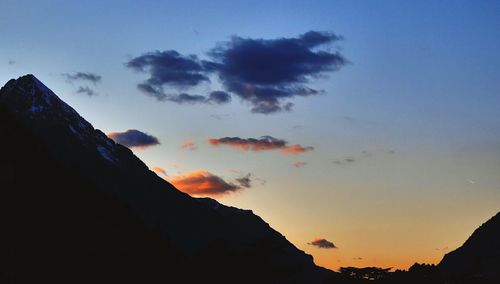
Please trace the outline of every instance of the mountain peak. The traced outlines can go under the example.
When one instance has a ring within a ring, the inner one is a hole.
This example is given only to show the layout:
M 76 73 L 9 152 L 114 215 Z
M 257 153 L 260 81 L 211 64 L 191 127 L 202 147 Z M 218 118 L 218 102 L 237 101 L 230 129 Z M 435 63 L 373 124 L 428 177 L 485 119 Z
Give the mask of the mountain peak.
M 17 79 L 10 80 L 2 89 L 4 94 L 9 94 L 8 96 L 4 95 L 0 97 L 0 101 L 6 103 L 12 111 L 25 113 L 36 114 L 43 113 L 50 110 L 51 112 L 58 110 L 71 115 L 77 115 L 76 111 L 62 101 L 59 97 L 32 74 L 27 74 L 29 75 L 22 76 Z
M 49 132 L 56 128 L 62 130 L 52 135 L 57 136 L 62 133 L 66 133 L 65 135 L 73 137 L 85 144 L 92 144 L 98 153 L 109 162 L 116 162 L 117 158 L 113 155 L 115 143 L 100 131 L 95 129 L 92 125 L 83 118 L 71 107 L 59 98 L 56 94 L 33 75 L 29 74 L 9 81 L 5 86 L 0 89 L 0 104 L 5 107 L 19 118 L 29 124 L 36 127 L 38 132 Z

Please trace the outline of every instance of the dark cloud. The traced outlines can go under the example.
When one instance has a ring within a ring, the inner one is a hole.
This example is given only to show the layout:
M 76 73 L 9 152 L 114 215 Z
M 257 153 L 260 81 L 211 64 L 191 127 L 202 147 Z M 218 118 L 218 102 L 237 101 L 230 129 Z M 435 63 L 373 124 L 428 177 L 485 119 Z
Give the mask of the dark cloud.
M 297 154 L 312 150 L 315 148 L 308 146 L 305 147 L 298 144 L 292 145 L 288 145 L 287 141 L 269 136 L 264 136 L 258 139 L 254 138 L 248 138 L 246 139 L 238 137 L 226 137 L 215 139 L 209 139 L 208 141 L 211 145 L 216 146 L 224 145 L 242 150 L 249 151 L 258 151 L 279 150 L 283 153 L 288 154 Z
M 199 95 L 192 95 L 190 94 L 182 93 L 178 95 L 171 95 L 167 97 L 169 101 L 175 102 L 181 104 L 187 103 L 188 104 L 203 103 L 207 102 L 207 98 L 203 96 Z
M 180 94 L 172 93 L 165 93 L 162 88 L 156 88 L 146 83 L 141 83 L 137 85 L 138 89 L 147 95 L 155 98 L 159 101 L 167 101 L 174 102 L 180 104 L 188 104 L 205 103 L 224 104 L 230 102 L 230 95 L 224 92 L 220 91 L 215 91 L 210 93 L 207 97 L 200 95 L 196 95 L 184 93 L 178 93 Z
M 216 91 L 212 92 L 206 96 L 190 94 L 178 91 L 196 86 L 203 82 L 209 82 L 208 74 L 213 71 L 208 61 L 199 60 L 196 55 L 192 55 L 184 56 L 173 50 L 167 51 L 157 51 L 144 54 L 132 59 L 124 65 L 138 72 L 149 74 L 149 78 L 143 82 L 137 85 L 138 89 L 150 96 L 154 97 L 160 101 L 169 101 L 182 104 L 187 103 L 191 104 L 198 103 L 206 103 L 223 104 L 230 102 L 230 95 L 222 91 Z M 172 89 L 176 90 L 175 93 Z
M 342 38 L 332 33 L 311 31 L 294 38 L 262 39 L 243 38 L 235 36 L 228 42 L 222 43 L 208 53 L 214 61 L 213 67 L 216 71 L 226 90 L 235 94 L 252 105 L 252 112 L 266 114 L 281 111 L 288 111 L 293 107 L 292 103 L 284 101 L 296 96 L 308 96 L 320 94 L 324 91 L 311 88 L 307 86 L 311 79 L 319 77 L 329 72 L 338 70 L 348 62 L 339 52 L 332 52 L 325 49 L 319 50 L 321 46 L 335 42 Z
M 159 140 L 153 136 L 135 129 L 131 129 L 121 132 L 110 132 L 106 135 L 116 142 L 130 148 L 136 147 L 137 148 L 145 148 L 156 145 L 160 144 Z
M 307 244 L 312 245 L 318 247 L 318 248 L 329 249 L 337 248 L 333 243 L 325 239 L 321 238 L 317 238 L 315 239 L 309 243 Z
M 208 100 L 217 104 L 222 104 L 230 102 L 231 98 L 231 96 L 227 93 L 223 91 L 214 91 L 209 94 Z
M 148 74 L 149 78 L 138 85 L 139 90 L 162 101 L 223 104 L 230 101 L 230 93 L 234 94 L 252 106 L 252 112 L 267 114 L 283 111 L 290 111 L 294 104 L 288 100 L 299 95 L 303 97 L 321 94 L 322 90 L 314 89 L 308 86 L 312 79 L 323 77 L 329 72 L 336 71 L 347 64 L 347 60 L 337 51 L 332 51 L 328 48 L 321 48 L 342 39 L 334 33 L 310 31 L 297 37 L 272 39 L 255 39 L 233 36 L 230 41 L 224 42 L 211 49 L 208 54 L 211 60 L 201 60 L 195 55 L 183 55 L 174 50 L 148 52 L 131 60 L 124 65 L 138 72 Z M 176 94 L 183 90 L 197 86 L 202 83 L 210 81 L 209 76 L 213 74 L 217 75 L 226 91 L 214 91 L 207 96 L 182 94 Z
M 77 94 L 84 94 L 88 96 L 93 96 L 98 94 L 92 89 L 87 86 L 80 86 L 76 91 Z
M 161 91 L 164 85 L 169 85 L 179 87 L 190 87 L 195 86 L 202 82 L 210 80 L 205 73 L 209 70 L 204 65 L 204 63 L 198 59 L 196 55 L 192 55 L 184 56 L 173 50 L 166 51 L 157 51 L 144 54 L 131 60 L 124 65 L 138 72 L 148 73 L 150 77 L 144 83 Z
M 182 191 L 191 195 L 198 196 L 204 196 L 219 197 L 242 189 L 242 186 L 226 181 L 222 178 L 207 171 L 203 170 L 197 170 L 199 171 L 192 172 L 182 176 L 178 176 L 171 179 L 168 181 L 171 183 L 177 188 Z
M 100 82 L 102 78 L 102 76 L 93 73 L 87 72 L 77 72 L 73 74 L 65 73 L 61 75 L 66 78 L 69 82 L 78 81 L 87 81 L 96 84 Z

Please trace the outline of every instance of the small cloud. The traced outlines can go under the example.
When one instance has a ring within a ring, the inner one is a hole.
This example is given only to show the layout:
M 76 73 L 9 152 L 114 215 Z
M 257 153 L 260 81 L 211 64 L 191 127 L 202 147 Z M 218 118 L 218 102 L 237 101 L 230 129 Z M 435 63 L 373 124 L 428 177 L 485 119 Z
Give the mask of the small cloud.
M 442 248 L 435 248 L 436 251 L 448 251 L 448 246 L 446 246 Z
M 210 117 L 211 118 L 221 121 L 219 120 L 222 120 L 227 118 L 231 115 L 227 114 L 211 114 Z
M 66 78 L 66 80 L 72 83 L 72 82 L 77 81 L 87 81 L 96 84 L 100 82 L 102 78 L 102 76 L 93 73 L 87 72 L 77 72 L 72 74 L 66 73 L 61 74 L 62 76 Z
M 308 164 L 304 161 L 297 161 L 292 164 L 292 165 L 297 168 L 303 167 L 304 166 Z
M 353 163 L 357 160 L 355 158 L 351 157 L 347 157 L 339 160 L 335 160 L 334 163 L 338 165 L 344 165 Z
M 373 158 L 377 156 L 383 156 L 394 155 L 396 152 L 393 150 L 387 150 L 369 151 L 365 150 L 360 152 L 360 153 L 350 156 L 346 156 L 342 158 L 339 158 L 333 161 L 334 164 L 339 165 L 345 165 L 352 164 L 359 161 Z
M 281 152 L 288 154 L 298 154 L 314 150 L 314 147 L 310 146 L 304 147 L 300 145 L 296 144 L 297 145 L 287 146 L 281 149 Z
M 374 155 L 374 153 L 364 150 L 366 151 L 363 151 L 361 152 L 363 157 L 370 158 Z
M 307 244 L 314 246 L 319 247 L 317 248 L 330 249 L 337 248 L 333 243 L 325 239 L 321 238 L 317 238 L 315 239 L 309 243 Z
M 121 131 L 111 132 L 107 133 L 107 136 L 116 142 L 130 148 L 137 148 L 142 149 L 160 144 L 159 140 L 153 136 L 135 129 L 130 129 L 120 132 Z
M 354 123 L 358 121 L 359 120 L 354 117 L 350 116 L 345 115 L 347 116 L 342 116 L 341 118 L 345 121 L 347 122 Z
M 252 187 L 252 182 L 251 175 L 249 172 L 246 176 L 239 178 L 237 178 L 235 179 L 239 186 L 244 188 L 248 188 Z
M 99 75 L 93 73 L 87 72 L 77 72 L 72 74 L 66 73 L 62 73 L 61 76 L 65 77 L 68 82 L 71 83 L 78 81 L 79 82 L 89 82 L 95 85 L 101 81 L 102 77 Z M 79 87 L 76 91 L 77 94 L 84 94 L 88 96 L 93 96 L 98 94 L 91 88 L 87 86 L 79 86 Z
M 226 181 L 222 178 L 205 170 L 200 170 L 180 176 L 177 176 L 170 179 L 169 182 L 173 184 L 175 187 L 184 192 L 194 196 L 201 196 L 220 197 L 237 191 L 242 189 L 242 186 Z
M 288 145 L 288 142 L 282 139 L 278 139 L 270 136 L 264 136 L 258 139 L 253 138 L 227 137 L 220 138 L 216 139 L 209 139 L 208 142 L 213 146 L 227 146 L 245 151 L 263 151 L 278 150 L 285 154 L 297 154 L 305 152 L 314 150 L 314 148 L 310 146 L 305 147 L 297 144 L 295 145 Z
M 470 179 L 466 179 L 466 182 L 472 185 L 473 185 L 477 182 L 474 180 Z
M 7 62 L 8 65 L 12 65 L 16 64 L 16 61 L 12 59 L 9 59 Z
M 91 96 L 97 95 L 97 93 L 92 89 L 87 86 L 81 86 L 77 89 L 76 93 L 79 94 L 84 94 L 90 97 Z
M 163 178 L 169 177 L 168 176 L 168 175 L 165 169 L 159 166 L 153 166 L 150 170 L 154 172 Z
M 182 150 L 183 149 L 187 149 L 192 151 L 197 149 L 198 148 L 194 143 L 194 142 L 190 140 L 188 140 L 184 141 L 181 145 Z

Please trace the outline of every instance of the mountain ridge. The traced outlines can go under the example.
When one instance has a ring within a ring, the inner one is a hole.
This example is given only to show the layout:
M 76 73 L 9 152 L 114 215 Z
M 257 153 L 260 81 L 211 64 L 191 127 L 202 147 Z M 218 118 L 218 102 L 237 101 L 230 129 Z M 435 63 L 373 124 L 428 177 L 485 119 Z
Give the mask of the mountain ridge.
M 446 254 L 438 265 L 439 269 L 444 273 L 446 278 L 455 279 L 483 279 L 500 281 L 500 211 L 497 214 L 485 222 L 475 230 L 462 246 Z
M 2 121 L 4 128 L 21 129 L 40 143 L 44 145 L 43 156 L 52 161 L 46 162 L 57 167 L 62 167 L 77 175 L 75 182 L 81 182 L 94 190 L 96 196 L 107 196 L 132 215 L 138 227 L 143 226 L 146 231 L 156 231 L 155 238 L 164 240 L 163 244 L 172 247 L 186 264 L 178 271 L 186 270 L 189 265 L 199 262 L 205 251 L 220 252 L 216 258 L 223 265 L 234 266 L 230 260 L 223 258 L 231 255 L 237 259 L 244 259 L 248 268 L 243 267 L 233 268 L 243 274 L 247 274 L 254 269 L 254 276 L 247 278 L 264 283 L 321 283 L 335 276 L 334 272 L 315 266 L 312 257 L 299 250 L 282 235 L 273 229 L 259 217 L 250 211 L 227 207 L 211 199 L 195 199 L 179 191 L 154 173 L 127 148 L 115 143 L 99 130 L 95 129 L 73 109 L 61 100 L 33 75 L 28 75 L 9 81 L 0 91 L 0 107 L 7 118 Z M 224 273 L 206 272 L 205 278 L 214 277 L 224 282 Z M 40 178 L 48 184 L 59 178 L 56 173 L 51 172 L 49 181 L 45 176 Z M 17 190 L 15 184 L 3 184 L 2 191 Z M 20 174 L 10 171 L 11 179 L 22 178 Z M 4 163 L 16 163 L 14 156 L 11 161 L 3 161 L 6 173 L 9 166 Z M 14 143 L 8 145 L 13 150 L 23 151 Z M 16 141 L 31 146 L 30 141 Z M 229 284 L 234 276 L 228 276 L 226 280 Z M 55 200 L 44 200 L 51 205 Z M 9 133 L 3 132 L 3 137 L 9 137 Z M 33 162 L 26 156 L 27 163 Z M 184 275 L 188 278 L 194 276 Z M 258 263 L 258 259 L 264 263 Z

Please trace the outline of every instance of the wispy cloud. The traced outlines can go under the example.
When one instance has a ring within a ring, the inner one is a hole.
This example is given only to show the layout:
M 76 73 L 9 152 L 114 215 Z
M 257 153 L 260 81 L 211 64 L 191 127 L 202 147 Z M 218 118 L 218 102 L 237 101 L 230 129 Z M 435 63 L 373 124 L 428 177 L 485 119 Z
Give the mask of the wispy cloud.
M 355 158 L 351 157 L 345 157 L 345 158 L 334 160 L 333 163 L 339 165 L 344 165 L 353 163 L 357 160 Z
M 223 120 L 229 117 L 231 115 L 227 114 L 212 114 L 208 117 L 221 121 L 219 120 Z
M 198 148 L 193 141 L 189 140 L 187 140 L 183 142 L 180 147 L 182 148 L 180 149 L 185 149 L 193 151 L 194 150 L 198 149 Z
M 107 133 L 107 136 L 116 142 L 130 148 L 137 148 L 142 149 L 160 144 L 159 140 L 155 137 L 151 135 L 135 129 L 129 129 L 125 131 L 119 131 L 111 132 Z
M 303 161 L 297 161 L 292 164 L 292 165 L 297 168 L 299 168 L 307 165 L 307 162 Z
M 253 138 L 227 137 L 220 138 L 216 139 L 214 138 L 208 140 L 209 144 L 216 146 L 227 146 L 238 149 L 246 151 L 264 151 L 277 150 L 285 154 L 298 154 L 314 150 L 314 148 L 310 146 L 302 146 L 298 144 L 293 145 L 289 145 L 287 141 L 282 139 L 278 139 L 270 136 L 264 136 L 258 139 Z
M 64 77 L 70 82 L 79 81 L 86 81 L 91 83 L 96 84 L 100 82 L 102 78 L 102 76 L 89 72 L 76 72 L 76 73 L 69 74 L 71 73 L 66 73 L 60 74 Z
M 243 188 L 248 188 L 252 187 L 252 180 L 251 178 L 252 176 L 249 172 L 246 176 L 239 178 L 237 178 L 235 179 L 239 186 Z
M 396 152 L 393 150 L 384 150 L 372 151 L 368 151 L 364 150 L 357 154 L 346 156 L 333 160 L 333 163 L 337 165 L 346 165 L 353 164 L 359 161 L 361 161 L 365 159 L 370 159 L 376 156 L 385 155 L 394 155 Z
M 472 185 L 476 184 L 476 181 L 471 179 L 465 179 L 467 183 L 471 184 Z
M 61 76 L 65 77 L 67 82 L 72 83 L 76 82 L 83 83 L 83 82 L 92 83 L 94 86 L 102 80 L 102 76 L 89 72 L 76 72 L 74 73 L 62 73 Z M 77 94 L 85 94 L 90 97 L 93 96 L 97 95 L 97 93 L 94 89 L 89 87 L 90 86 L 84 86 L 80 85 L 76 91 Z
M 96 95 L 96 92 L 92 89 L 87 86 L 80 86 L 76 91 L 76 93 L 80 94 L 84 94 L 88 96 L 92 96 Z

